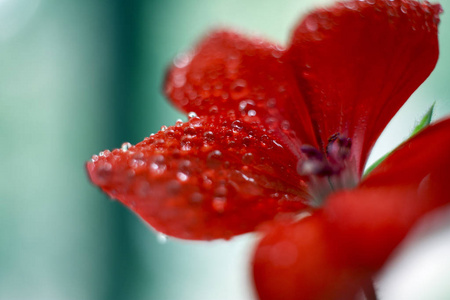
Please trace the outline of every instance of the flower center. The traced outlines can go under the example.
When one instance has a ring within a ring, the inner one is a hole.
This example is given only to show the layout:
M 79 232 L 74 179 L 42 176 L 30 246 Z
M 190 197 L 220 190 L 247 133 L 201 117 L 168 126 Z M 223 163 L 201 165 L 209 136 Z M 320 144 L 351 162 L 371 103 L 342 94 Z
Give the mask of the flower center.
M 309 183 L 310 205 L 314 207 L 320 207 L 328 196 L 333 192 L 343 189 L 349 189 L 355 187 L 358 182 L 358 178 L 356 170 L 356 165 L 351 157 L 351 149 L 352 143 L 351 139 L 339 133 L 334 133 L 328 140 L 325 151 L 321 151 L 313 146 L 304 145 L 300 148 L 305 157 L 298 162 L 297 171 L 300 175 L 309 176 L 310 180 Z

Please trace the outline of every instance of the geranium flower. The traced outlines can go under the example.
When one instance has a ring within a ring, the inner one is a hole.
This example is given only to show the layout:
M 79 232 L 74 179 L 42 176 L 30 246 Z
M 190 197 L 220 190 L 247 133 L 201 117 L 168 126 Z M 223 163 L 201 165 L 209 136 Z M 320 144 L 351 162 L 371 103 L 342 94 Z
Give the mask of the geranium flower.
M 295 29 L 290 45 L 286 49 L 258 38 L 248 38 L 230 31 L 217 31 L 205 38 L 193 52 L 178 56 L 166 77 L 165 92 L 177 108 L 190 113 L 188 122 L 178 121 L 175 126 L 165 127 L 135 146 L 125 143 L 122 148 L 94 155 L 87 166 L 90 179 L 111 197 L 117 199 L 135 212 L 158 231 L 177 238 L 196 240 L 225 239 L 260 228 L 265 235 L 257 247 L 253 261 L 255 285 L 260 299 L 353 299 L 356 294 L 383 265 L 417 220 L 426 213 L 449 202 L 450 192 L 445 186 L 450 163 L 450 119 L 431 125 L 403 144 L 367 176 L 361 177 L 371 148 L 391 118 L 434 68 L 438 57 L 437 28 L 441 5 L 409 0 L 354 0 L 317 10 L 306 16 Z

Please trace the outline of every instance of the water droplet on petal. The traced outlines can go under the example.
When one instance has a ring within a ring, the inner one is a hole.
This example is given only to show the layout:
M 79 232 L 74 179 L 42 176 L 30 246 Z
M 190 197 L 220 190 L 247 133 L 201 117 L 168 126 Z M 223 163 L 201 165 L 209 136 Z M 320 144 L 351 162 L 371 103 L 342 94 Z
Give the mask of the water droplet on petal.
M 177 178 L 181 181 L 184 182 L 188 180 L 188 176 L 186 174 L 182 172 L 178 172 L 177 174 Z
M 209 142 L 213 142 L 215 138 L 214 135 L 215 134 L 211 131 L 206 131 L 203 135 L 205 139 L 205 141 Z
M 357 8 L 357 4 L 355 2 L 349 1 L 347 2 L 343 2 L 343 4 L 347 9 L 354 10 Z
M 287 131 L 285 130 L 289 130 L 290 126 L 290 125 L 289 121 L 285 120 L 283 120 L 280 125 L 280 127 L 281 129 Z
M 207 164 L 209 168 L 218 168 L 222 163 L 222 155 L 221 151 L 217 150 L 213 150 L 215 151 L 210 152 L 207 157 Z
M 174 65 L 178 68 L 183 68 L 187 66 L 190 63 L 191 59 L 191 55 L 190 55 L 187 53 L 180 53 L 182 54 L 178 54 L 173 61 Z
M 247 114 L 249 114 L 247 115 L 251 117 L 256 115 L 256 111 L 254 110 L 249 110 Z
M 233 131 L 240 131 L 244 128 L 243 127 L 242 121 L 238 120 L 236 120 L 232 122 L 231 126 L 233 129 Z
M 267 100 L 267 104 L 266 104 L 268 108 L 274 108 L 276 105 L 276 100 L 275 98 L 271 98 Z
M 153 157 L 149 167 L 151 172 L 156 174 L 160 174 L 164 173 L 166 169 L 165 160 L 164 156 L 162 155 L 157 155 Z
M 231 97 L 234 99 L 238 99 L 243 97 L 247 95 L 248 91 L 247 89 L 247 85 L 246 81 L 242 79 L 238 79 L 232 83 L 230 87 Z
M 318 29 L 318 25 L 317 20 L 313 17 L 308 17 L 305 22 L 306 27 L 308 31 L 312 32 L 317 30 Z
M 157 242 L 161 244 L 165 244 L 167 241 L 168 240 L 167 235 L 166 235 L 162 233 L 158 232 L 156 235 L 157 239 Z
M 212 206 L 215 211 L 219 213 L 223 213 L 225 210 L 226 202 L 226 198 L 222 197 L 214 197 L 212 201 Z
M 217 113 L 218 111 L 218 107 L 216 106 L 211 106 L 211 108 L 209 110 L 210 113 L 213 114 Z
M 242 157 L 242 162 L 247 165 L 252 163 L 254 158 L 254 155 L 251 153 L 245 153 Z
M 126 142 L 121 145 L 121 150 L 125 152 L 129 150 L 128 149 L 132 146 L 129 142 Z
M 181 189 L 181 185 L 179 181 L 175 180 L 172 180 L 167 183 L 166 188 L 167 194 L 170 196 L 174 196 L 178 195 Z
M 198 117 L 196 113 L 194 112 L 189 112 L 188 115 L 189 119 L 196 118 Z
M 251 109 L 255 107 L 255 102 L 253 100 L 249 99 L 245 100 L 244 100 L 239 103 L 239 110 L 242 112 L 246 112 Z
M 402 5 L 401 4 L 401 8 L 400 8 L 402 13 L 407 14 L 407 10 L 406 6 Z
M 167 130 L 167 126 L 163 125 L 162 127 L 161 125 L 160 131 L 165 132 L 163 131 Z
M 177 72 L 173 74 L 173 83 L 176 88 L 181 88 L 186 82 L 186 73 L 184 72 Z
M 190 202 L 194 204 L 198 204 L 202 202 L 203 200 L 203 196 L 202 194 L 198 192 L 195 192 L 191 194 L 190 198 Z

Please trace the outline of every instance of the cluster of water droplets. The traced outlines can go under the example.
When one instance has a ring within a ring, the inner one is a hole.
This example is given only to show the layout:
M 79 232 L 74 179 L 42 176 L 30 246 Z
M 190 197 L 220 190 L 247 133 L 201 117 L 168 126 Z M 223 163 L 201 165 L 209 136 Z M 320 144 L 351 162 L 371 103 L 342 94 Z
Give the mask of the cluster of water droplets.
M 323 39 L 326 31 L 331 29 L 335 25 L 334 20 L 339 18 L 342 13 L 341 8 L 361 12 L 361 17 L 364 17 L 364 12 L 366 8 L 370 8 L 370 14 L 373 11 L 387 15 L 391 23 L 400 24 L 400 22 L 407 24 L 414 31 L 421 29 L 429 32 L 436 29 L 439 22 L 439 15 L 442 11 L 441 5 L 430 4 L 427 0 L 421 3 L 416 1 L 408 0 L 360 0 L 356 1 L 346 1 L 340 2 L 334 7 L 324 8 L 313 14 L 306 17 L 303 24 L 299 29 L 300 33 L 308 34 L 313 39 L 319 41 Z M 398 20 L 402 17 L 402 21 Z
M 241 197 L 256 197 L 266 190 L 275 189 L 272 178 L 261 176 L 255 177 L 253 169 L 256 165 L 272 174 L 277 167 L 270 159 L 271 152 L 284 151 L 284 147 L 273 139 L 269 134 L 259 133 L 260 127 L 255 132 L 250 125 L 238 119 L 234 121 L 222 116 L 220 122 L 205 124 L 203 120 L 194 113 L 189 113 L 188 123 L 179 120 L 172 127 L 162 126 L 160 132 L 151 135 L 135 146 L 124 142 L 121 147 L 113 151 L 106 150 L 92 157 L 91 163 L 96 167 L 94 183 L 108 187 L 114 182 L 114 189 L 108 192 L 113 196 L 134 195 L 144 199 L 156 197 L 179 197 L 187 200 L 190 205 L 203 207 L 206 201 L 214 211 L 220 214 L 226 213 L 230 199 L 234 199 L 239 193 Z M 288 193 L 271 191 L 272 197 L 284 202 L 291 197 Z M 265 149 L 267 154 L 261 155 L 260 149 Z M 284 128 L 289 128 L 288 123 L 283 123 Z M 236 155 L 240 156 L 241 160 L 236 160 Z M 139 205 L 132 202 L 131 206 Z

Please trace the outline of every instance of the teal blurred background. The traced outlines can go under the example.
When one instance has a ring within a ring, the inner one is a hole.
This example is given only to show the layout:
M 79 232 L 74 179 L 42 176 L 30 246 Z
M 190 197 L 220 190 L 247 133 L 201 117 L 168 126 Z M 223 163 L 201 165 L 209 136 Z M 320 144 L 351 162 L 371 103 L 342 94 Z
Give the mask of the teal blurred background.
M 254 298 L 249 277 L 248 263 L 255 237 L 248 235 L 237 238 L 230 242 L 193 243 L 170 240 L 165 242 L 125 208 L 110 200 L 88 182 L 83 165 L 92 155 L 102 150 L 120 147 L 122 142 L 137 143 L 163 125 L 170 125 L 183 116 L 169 106 L 160 92 L 165 69 L 178 52 L 189 49 L 211 28 L 225 25 L 250 33 L 257 33 L 285 44 L 292 28 L 300 16 L 313 7 L 331 1 L 297 0 L 260 1 L 252 0 L 127 1 L 123 0 L 0 0 L 0 133 L 2 142 L 0 153 L 0 299 L 67 300 L 112 300 L 135 299 L 174 300 L 249 300 Z M 441 58 L 435 71 L 392 122 L 375 149 L 372 161 L 397 145 L 408 135 L 414 124 L 432 103 L 436 101 L 436 119 L 450 113 L 450 14 L 443 14 L 440 29 Z M 450 259 L 443 257 L 440 262 L 448 272 L 444 276 L 450 277 Z M 450 289 L 441 283 L 441 295 L 450 295 Z M 442 5 L 450 13 L 450 2 Z

